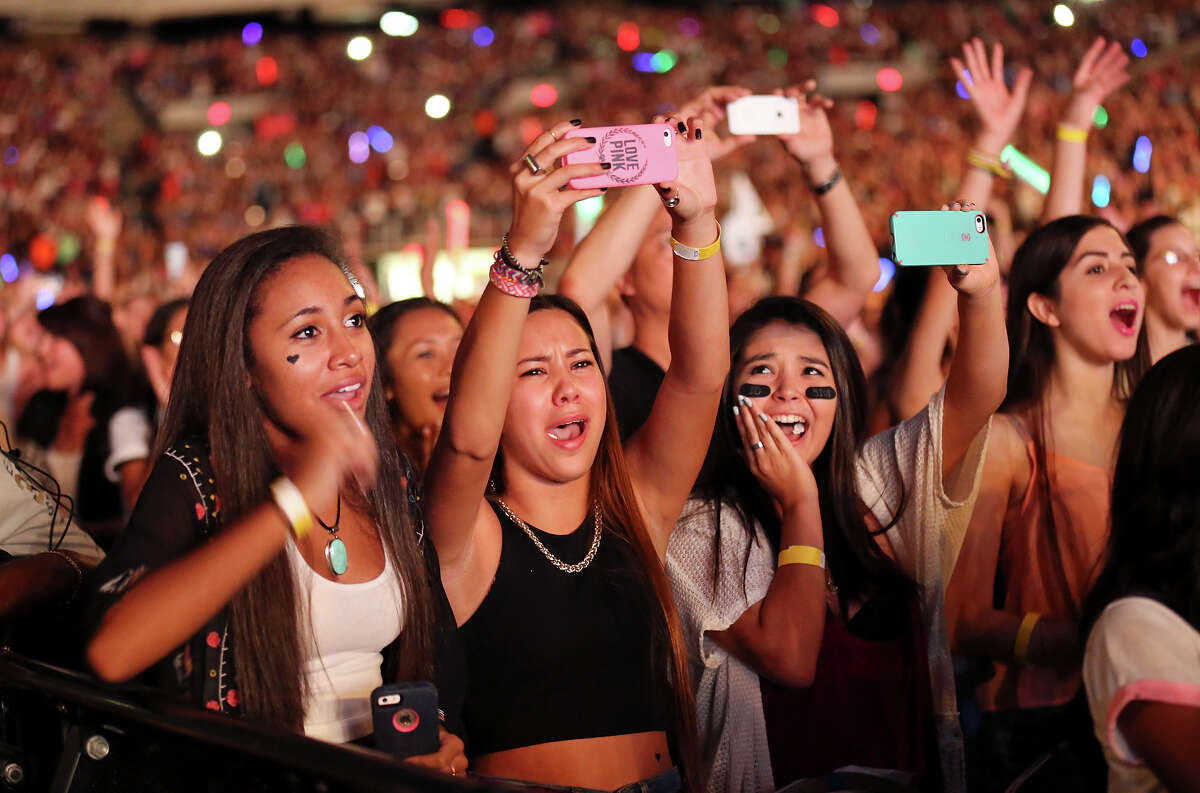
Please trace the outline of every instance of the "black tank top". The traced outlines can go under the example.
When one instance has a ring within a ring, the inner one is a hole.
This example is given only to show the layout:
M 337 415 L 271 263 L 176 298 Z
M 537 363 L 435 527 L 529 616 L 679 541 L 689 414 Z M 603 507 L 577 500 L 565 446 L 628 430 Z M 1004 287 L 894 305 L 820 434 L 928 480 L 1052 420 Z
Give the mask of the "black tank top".
M 626 541 L 605 529 L 597 554 L 585 570 L 572 574 L 557 569 L 521 530 L 494 505 L 502 532 L 502 551 L 494 581 L 482 603 L 460 630 L 467 651 L 469 674 L 464 711 L 473 754 L 484 754 L 555 741 L 666 730 L 668 689 L 666 661 L 658 664 L 653 657 L 653 629 L 660 610 L 649 584 Z M 552 535 L 531 527 L 542 543 L 561 561 L 571 565 L 584 559 L 593 539 L 592 515 L 570 535 Z

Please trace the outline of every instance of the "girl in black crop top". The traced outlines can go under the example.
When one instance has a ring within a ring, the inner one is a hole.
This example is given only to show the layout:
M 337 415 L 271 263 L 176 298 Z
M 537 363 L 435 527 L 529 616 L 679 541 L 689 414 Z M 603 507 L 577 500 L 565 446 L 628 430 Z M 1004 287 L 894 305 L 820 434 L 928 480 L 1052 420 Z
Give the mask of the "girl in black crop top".
M 619 172 L 618 163 L 556 166 L 564 155 L 594 146 L 582 138 L 564 139 L 572 121 L 548 129 L 513 166 L 514 220 L 458 352 L 443 428 L 426 474 L 425 517 L 442 563 L 442 578 L 467 646 L 471 678 L 465 705 L 467 729 L 473 737 L 472 769 L 489 776 L 609 790 L 642 780 L 671 777 L 677 764 L 684 788 L 699 789 L 694 717 L 686 659 L 663 562 L 669 536 L 703 459 L 728 362 L 727 307 L 711 168 L 697 119 L 667 118 L 680 167 L 676 182 L 629 189 L 659 191 L 671 216 L 676 249 L 671 316 L 672 360 L 648 421 L 623 450 L 588 319 L 574 303 L 562 297 L 535 297 L 542 257 L 555 241 L 562 214 L 570 205 L 601 191 L 571 188 L 568 179 Z

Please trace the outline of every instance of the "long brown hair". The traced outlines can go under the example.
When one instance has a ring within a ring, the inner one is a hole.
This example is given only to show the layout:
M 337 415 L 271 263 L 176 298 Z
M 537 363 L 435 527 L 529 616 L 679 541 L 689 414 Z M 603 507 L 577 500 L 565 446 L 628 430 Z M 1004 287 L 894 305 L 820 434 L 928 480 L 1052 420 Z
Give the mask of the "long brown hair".
M 999 412 L 1026 416 L 1037 470 L 1033 485 L 1042 505 L 1045 533 L 1037 541 L 1052 563 L 1050 575 L 1043 575 L 1043 586 L 1048 596 L 1057 599 L 1074 620 L 1079 617 L 1079 605 L 1070 591 L 1060 539 L 1073 536 L 1070 525 L 1060 527 L 1052 509 L 1052 476 L 1048 468 L 1045 398 L 1056 363 L 1052 331 L 1028 311 L 1027 298 L 1034 293 L 1053 298 L 1059 294 L 1059 278 L 1083 236 L 1097 227 L 1108 227 L 1120 234 L 1107 220 L 1091 216 L 1076 215 L 1058 219 L 1033 231 L 1014 254 L 1009 280 L 1007 326 L 1010 354 L 1007 394 Z M 1143 322 L 1134 356 L 1128 360 L 1115 362 L 1112 395 L 1123 402 L 1129 398 L 1149 363 L 1149 351 Z
M 657 606 L 655 613 L 655 634 L 652 639 L 656 668 L 667 672 L 666 682 L 672 689 L 672 729 L 670 733 L 671 753 L 681 772 L 683 790 L 704 790 L 701 767 L 698 735 L 695 721 L 696 709 L 688 662 L 688 652 L 667 574 L 660 560 L 643 517 L 624 455 L 614 407 L 605 376 L 607 414 L 596 457 L 590 471 L 590 495 L 600 506 L 604 529 L 627 544 L 649 581 Z M 540 295 L 531 301 L 530 312 L 557 309 L 568 313 L 587 335 L 592 354 L 603 377 L 604 372 L 593 332 L 585 313 L 574 301 L 560 295 Z M 500 494 L 504 492 L 502 453 L 497 452 L 492 471 L 492 481 Z
M 269 230 L 242 238 L 221 252 L 207 268 L 196 287 L 186 323 L 165 417 L 157 438 L 157 455 L 188 437 L 206 436 L 211 450 L 215 485 L 225 526 L 270 499 L 269 484 L 280 473 L 266 436 L 264 406 L 251 385 L 254 364 L 247 332 L 264 283 L 288 261 L 307 254 L 318 254 L 337 264 L 344 262 L 336 241 L 320 229 L 300 226 Z M 307 681 L 301 671 L 301 596 L 287 555 L 282 551 L 231 600 L 230 612 L 241 698 L 247 716 L 297 731 L 302 729 Z M 408 510 L 402 460 L 390 429 L 382 386 L 376 376 L 367 399 L 366 422 L 379 447 L 379 476 L 364 505 L 376 527 L 403 593 L 403 628 L 392 659 L 400 679 L 431 679 L 432 607 L 425 565 Z

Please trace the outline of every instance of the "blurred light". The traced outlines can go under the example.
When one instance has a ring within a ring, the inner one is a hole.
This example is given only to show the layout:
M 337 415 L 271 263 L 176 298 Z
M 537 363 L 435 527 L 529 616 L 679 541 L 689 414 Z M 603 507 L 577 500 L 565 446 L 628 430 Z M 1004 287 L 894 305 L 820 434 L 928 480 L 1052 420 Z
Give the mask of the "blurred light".
M 70 232 L 63 232 L 59 238 L 58 245 L 57 260 L 59 264 L 67 264 L 76 259 L 81 251 L 81 244 L 78 236 Z
M 306 163 L 306 152 L 302 144 L 297 141 L 293 141 L 286 146 L 284 150 L 284 159 L 289 168 L 294 170 L 298 170 L 304 167 Z
M 522 139 L 525 145 L 531 144 L 541 133 L 543 128 L 541 123 L 536 117 L 528 116 L 521 120 L 519 127 Z
M 857 129 L 864 130 L 872 130 L 876 122 L 878 111 L 877 105 L 872 100 L 861 100 L 856 107 L 855 116 L 855 124 Z
M 4 253 L 0 258 L 0 277 L 6 283 L 11 283 L 17 279 L 19 275 L 19 269 L 15 257 L 8 253 Z
M 637 24 L 633 22 L 623 22 L 618 26 L 618 30 L 616 38 L 617 46 L 622 50 L 628 52 L 636 50 L 640 43 L 640 32 Z
M 387 153 L 393 148 L 394 142 L 393 136 L 385 129 L 379 126 L 370 126 L 367 131 L 369 143 L 371 148 L 380 153 Z
M 548 108 L 555 104 L 558 98 L 558 92 L 554 85 L 547 83 L 540 83 L 532 87 L 530 94 L 530 100 L 535 107 L 544 108 Z
M 1132 159 L 1133 168 L 1140 173 L 1147 173 L 1150 168 L 1153 146 L 1150 140 L 1147 136 L 1139 136 L 1136 142 Z
M 1075 18 L 1073 13 L 1070 8 L 1065 5 L 1060 3 L 1055 6 L 1053 10 L 1053 17 L 1055 22 L 1062 27 L 1069 27 L 1074 24 Z
M 529 34 L 534 37 L 539 37 L 547 35 L 552 29 L 554 24 L 554 19 L 548 12 L 542 11 L 537 11 L 529 14 L 526 18 L 526 28 Z
M 1148 49 L 1145 43 L 1139 38 L 1136 38 L 1131 41 L 1130 48 L 1132 54 L 1139 58 L 1147 57 Z
M 492 44 L 495 38 L 494 30 L 486 26 L 482 26 L 475 29 L 472 35 L 472 39 L 475 44 L 482 47 L 486 47 Z
M 1109 119 L 1108 113 L 1103 105 L 1098 105 L 1093 117 L 1093 124 L 1098 128 L 1102 129 L 1107 126 Z
M 785 49 L 778 47 L 769 48 L 767 55 L 768 65 L 774 69 L 781 69 L 785 68 L 788 60 L 788 54 Z
M 243 216 L 246 224 L 253 228 L 262 225 L 266 219 L 266 213 L 264 207 L 256 204 L 251 206 L 246 209 Z
M 232 157 L 225 163 L 225 173 L 228 178 L 237 179 L 244 175 L 246 168 L 246 163 L 239 157 Z
M 451 8 L 443 11 L 440 16 L 439 21 L 446 29 L 459 29 L 467 27 L 471 24 L 473 16 L 477 16 L 468 11 L 458 8 Z
M 1048 192 L 1050 184 L 1050 173 L 1012 145 L 1008 145 L 1001 151 L 1001 160 L 1009 165 L 1013 173 L 1044 195 Z
M 36 308 L 40 311 L 48 308 L 54 304 L 55 298 L 54 292 L 49 287 L 45 287 L 37 291 L 35 302 Z
M 214 103 L 208 108 L 207 115 L 208 122 L 215 126 L 220 126 L 228 122 L 231 117 L 231 108 L 228 102 L 219 101 Z
M 262 39 L 263 33 L 263 29 L 261 24 L 257 22 L 249 22 L 243 27 L 242 34 L 242 40 L 245 45 L 250 46 L 257 45 Z
M 970 94 L 966 87 L 960 79 L 956 83 L 955 89 L 958 96 L 965 100 L 970 100 Z M 964 70 L 965 76 L 968 84 L 973 86 L 973 80 L 970 74 L 969 70 Z
M 1092 203 L 1099 208 L 1103 208 L 1108 206 L 1110 202 L 1111 192 L 1111 186 L 1109 180 L 1103 175 L 1097 174 L 1094 179 L 1092 187 L 1091 196 Z
M 661 74 L 669 72 L 678 62 L 678 56 L 673 50 L 667 49 L 663 49 L 653 55 L 651 64 L 656 72 Z
M 877 27 L 869 23 L 861 26 L 860 31 L 860 36 L 865 43 L 872 46 L 878 43 L 881 39 L 881 34 Z
M 425 114 L 431 118 L 438 119 L 444 118 L 449 113 L 451 106 L 450 100 L 446 96 L 439 94 L 434 94 L 427 98 L 425 105 Z
M 13 165 L 17 163 L 19 159 L 19 149 L 15 146 L 9 146 L 4 150 L 3 161 L 5 165 Z
M 466 201 L 459 199 L 448 201 L 445 209 L 446 219 L 446 246 L 448 250 L 462 250 L 469 247 L 469 233 L 470 207 Z
M 769 35 L 776 33 L 781 29 L 781 24 L 779 19 L 775 14 L 767 13 L 760 16 L 758 20 L 758 25 L 761 31 Z
M 583 238 L 594 225 L 604 206 L 604 196 L 595 196 L 578 202 L 574 205 L 575 221 L 575 237 L 577 241 Z
M 271 85 L 276 82 L 278 75 L 277 63 L 273 57 L 268 56 L 264 56 L 257 61 L 255 69 L 258 82 L 262 85 Z
M 496 131 L 497 121 L 495 113 L 489 109 L 481 109 L 474 115 L 473 124 L 476 133 L 483 138 L 491 135 Z
M 220 133 L 215 130 L 207 130 L 199 135 L 197 141 L 197 148 L 200 154 L 204 156 L 214 156 L 220 149 L 223 142 Z
M 821 248 L 825 248 L 825 240 L 823 231 L 823 227 L 817 227 L 813 232 L 813 240 L 816 245 Z
M 647 52 L 638 52 L 633 56 L 632 63 L 634 69 L 638 71 L 647 73 L 655 71 L 654 55 Z
M 365 36 L 356 36 L 349 40 L 347 44 L 346 51 L 349 58 L 356 61 L 363 61 L 371 55 L 373 48 L 371 40 Z
M 877 72 L 876 79 L 877 83 L 881 90 L 888 92 L 895 92 L 900 90 L 903 84 L 903 78 L 901 72 L 897 69 L 893 67 L 886 67 L 881 69 Z
M 388 161 L 387 170 L 389 178 L 396 182 L 402 180 L 408 175 L 409 169 L 407 163 L 404 159 L 396 158 Z
M 696 37 L 700 32 L 700 24 L 695 18 L 687 17 L 680 21 L 678 28 L 681 34 L 688 37 Z M 584 201 L 590 201 L 595 199 L 588 199 Z M 576 204 L 577 209 L 580 204 Z
M 356 131 L 349 136 L 348 143 L 348 155 L 350 160 L 355 163 L 360 164 L 364 162 L 369 158 L 370 152 L 369 138 L 365 132 L 360 131 Z
M 873 292 L 881 292 L 886 288 L 894 276 L 896 267 L 894 263 L 890 258 L 880 257 L 879 262 L 880 276 L 873 288 Z
M 411 36 L 418 30 L 419 23 L 416 17 L 400 11 L 390 11 L 383 14 L 380 19 L 380 28 L 386 35 L 406 37 Z
M 57 258 L 57 244 L 53 237 L 46 233 L 42 233 L 34 237 L 29 246 L 29 255 L 34 267 L 41 270 L 49 270 L 54 264 Z
M 824 27 L 831 28 L 837 26 L 840 20 L 838 12 L 835 9 L 828 5 L 818 3 L 811 6 L 811 14 L 814 20 L 820 25 Z

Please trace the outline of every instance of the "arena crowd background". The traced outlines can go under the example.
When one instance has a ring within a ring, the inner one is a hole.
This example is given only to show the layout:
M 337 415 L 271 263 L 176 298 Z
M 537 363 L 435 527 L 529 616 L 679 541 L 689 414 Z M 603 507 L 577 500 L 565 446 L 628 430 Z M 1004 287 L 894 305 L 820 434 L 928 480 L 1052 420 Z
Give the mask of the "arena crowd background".
M 258 228 L 293 222 L 332 223 L 364 263 L 379 265 L 384 299 L 419 290 L 417 248 L 484 251 L 483 264 L 508 221 L 508 164 L 535 133 L 556 120 L 581 116 L 590 125 L 642 121 L 711 84 L 738 84 L 763 93 L 813 76 L 838 103 L 831 115 L 840 161 L 884 255 L 888 214 L 895 209 L 937 207 L 960 180 L 975 120 L 947 62 L 972 35 L 1004 43 L 1009 76 L 1028 63 L 1036 78 L 1015 146 L 1043 168 L 1050 167 L 1054 134 L 1079 57 L 1097 34 L 1124 42 L 1133 57 L 1130 83 L 1107 101 L 1088 146 L 1091 205 L 1122 226 L 1161 210 L 1200 230 L 1200 147 L 1197 140 L 1200 83 L 1191 78 L 1200 47 L 1200 8 L 1191 0 L 1055 3 L 1037 0 L 992 3 L 882 2 L 716 4 L 679 7 L 621 3 L 485 4 L 470 7 L 244 3 L 73 2 L 0 3 L 0 305 L 8 318 L 89 288 L 97 240 L 119 230 L 113 298 L 119 322 L 132 325 L 161 298 L 186 291 L 205 261 L 231 241 Z M 804 263 L 818 259 L 821 238 L 811 197 L 773 141 L 763 139 L 721 163 L 725 213 L 748 193 L 727 188 L 744 173 L 774 223 L 767 250 Z M 1041 205 L 1036 173 L 998 188 L 1017 231 L 1032 224 Z M 437 277 L 440 297 L 453 288 L 453 260 Z M 460 272 L 457 298 L 471 295 L 474 280 Z M 592 205 L 574 217 L 578 233 L 598 208 Z

